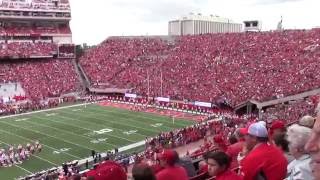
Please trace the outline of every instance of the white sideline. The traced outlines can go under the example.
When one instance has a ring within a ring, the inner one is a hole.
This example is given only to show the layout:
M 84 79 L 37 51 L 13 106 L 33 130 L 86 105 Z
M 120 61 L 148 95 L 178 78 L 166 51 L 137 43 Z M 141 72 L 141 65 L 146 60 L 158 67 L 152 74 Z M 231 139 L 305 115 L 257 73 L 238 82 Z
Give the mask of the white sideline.
M 91 104 L 93 103 L 82 103 L 84 104 L 79 104 L 67 106 L 53 108 L 41 110 L 24 113 L 11 115 L 9 115 L 0 117 L 0 119 L 10 118 L 13 117 L 17 117 L 25 115 L 34 114 L 44 112 L 57 110 L 61 109 L 65 109 L 73 107 L 77 107 Z

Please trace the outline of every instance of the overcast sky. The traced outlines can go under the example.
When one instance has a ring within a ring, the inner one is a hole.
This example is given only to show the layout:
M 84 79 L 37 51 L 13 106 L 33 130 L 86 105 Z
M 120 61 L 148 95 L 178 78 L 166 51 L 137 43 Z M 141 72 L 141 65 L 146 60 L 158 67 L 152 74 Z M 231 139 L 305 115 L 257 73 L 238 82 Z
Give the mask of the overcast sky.
M 168 30 L 168 21 L 174 19 L 178 18 L 191 12 L 196 13 L 201 13 L 204 15 L 217 15 L 228 18 L 240 23 L 244 20 L 253 20 L 257 19 L 262 21 L 263 29 L 266 30 L 275 29 L 282 15 L 284 28 L 310 28 L 320 26 L 320 15 L 319 10 L 320 4 L 320 0 L 218 0 L 125 0 L 70 0 L 72 15 L 71 27 L 73 34 L 73 39 L 76 44 L 85 43 L 92 45 L 97 44 L 104 40 L 109 36 L 134 35 L 166 35 Z

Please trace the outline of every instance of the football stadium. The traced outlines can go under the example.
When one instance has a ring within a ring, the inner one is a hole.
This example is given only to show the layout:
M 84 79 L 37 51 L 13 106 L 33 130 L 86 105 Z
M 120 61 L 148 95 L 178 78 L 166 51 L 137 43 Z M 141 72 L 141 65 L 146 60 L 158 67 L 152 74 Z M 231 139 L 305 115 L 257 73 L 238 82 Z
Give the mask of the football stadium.
M 315 180 L 320 179 L 320 30 L 316 24 L 307 29 L 285 28 L 283 17 L 276 23 L 278 28 L 265 30 L 260 19 L 245 19 L 241 22 L 215 15 L 206 15 L 191 13 L 180 18 L 167 20 L 167 35 L 124 36 L 107 36 L 95 45 L 75 44 L 73 33 L 80 29 L 70 27 L 72 20 L 79 17 L 71 16 L 72 4 L 67 0 L 0 0 L 0 180 L 190 180 L 288 180 L 294 179 Z M 86 38 L 91 39 L 87 33 Z

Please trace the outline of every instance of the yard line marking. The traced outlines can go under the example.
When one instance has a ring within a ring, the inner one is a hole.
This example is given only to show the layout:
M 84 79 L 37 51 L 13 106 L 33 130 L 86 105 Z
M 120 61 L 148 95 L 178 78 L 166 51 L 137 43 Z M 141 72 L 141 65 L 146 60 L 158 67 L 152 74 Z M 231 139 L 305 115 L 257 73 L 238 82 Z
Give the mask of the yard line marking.
M 102 109 L 102 110 L 90 108 L 89 107 L 90 111 L 94 111 L 95 112 L 98 114 L 106 116 L 106 115 L 101 113 L 101 112 L 106 111 L 108 112 L 115 113 L 124 114 L 130 116 L 132 116 L 132 114 L 131 113 L 121 112 L 117 112 L 113 110 L 107 109 Z M 133 116 L 137 117 L 144 119 L 148 119 L 147 120 L 159 123 L 160 120 L 162 122 L 160 123 L 172 124 L 172 121 L 162 120 L 164 119 L 158 119 L 156 120 L 152 118 L 147 117 L 140 115 L 137 114 L 139 113 L 135 113 L 135 115 Z M 119 118 L 121 119 L 128 120 L 140 123 L 147 124 L 150 122 L 143 122 L 128 118 L 129 119 L 123 118 Z M 168 129 L 172 129 L 177 127 L 162 126 L 168 128 Z M 189 125 L 184 125 L 177 123 L 175 124 L 177 124 L 181 126 L 181 127 L 185 127 Z M 91 113 L 93 112 L 89 112 L 87 111 L 84 113 Z M 96 112 L 100 112 L 100 113 L 98 113 Z M 65 112 L 64 110 L 63 112 Z
M 123 123 L 121 123 L 114 121 L 109 121 L 109 120 L 107 121 L 99 118 L 93 117 L 89 116 L 91 117 L 85 116 L 83 113 L 82 117 L 83 115 L 84 117 L 98 120 L 111 123 L 118 124 L 130 127 L 141 129 L 143 129 L 143 130 L 155 133 L 157 133 L 158 135 L 159 131 L 150 129 L 146 129 L 142 127 L 135 126 Z M 104 115 L 100 115 L 102 116 L 110 118 L 111 116 Z M 63 113 L 67 114 L 71 114 L 70 113 L 63 111 Z M 119 119 L 123 119 L 124 118 L 116 117 Z M 86 112 L 89 113 L 91 112 Z M 73 115 L 72 113 L 71 115 Z M 136 120 L 135 122 L 137 122 Z M 173 129 L 172 127 L 171 129 Z
M 45 159 L 33 154 L 31 156 L 35 157 L 44 161 L 49 162 L 47 163 L 57 166 L 59 165 L 57 164 Z M 0 142 L 7 145 L 8 146 L 9 146 L 11 145 L 1 140 L 0 141 Z
M 136 112 L 136 115 L 134 116 L 139 117 L 145 119 L 147 119 L 153 121 L 157 121 L 153 119 L 154 118 L 143 116 L 146 115 L 152 115 L 156 117 L 158 116 L 160 120 L 168 124 L 171 124 L 172 122 L 173 121 L 168 121 L 165 119 L 161 119 L 164 118 L 171 118 L 167 116 L 163 116 L 159 115 L 146 112 Z M 187 124 L 183 124 L 178 122 L 174 124 L 181 126 L 182 127 L 188 126 Z M 118 113 L 122 114 L 131 115 L 130 111 L 128 112 L 124 112 L 122 111 Z M 110 109 L 104 108 L 108 111 L 111 112 L 115 112 L 114 108 L 111 107 Z M 145 115 L 139 115 L 139 113 L 143 113 Z M 125 109 L 121 109 L 120 107 L 120 109 L 125 111 Z
M 154 120 L 153 118 L 149 118 L 144 116 L 138 115 L 134 115 L 137 117 L 139 117 L 143 119 L 147 119 L 157 123 L 170 124 L 168 123 L 172 124 L 172 121 L 168 122 L 170 121 L 163 120 L 157 119 L 159 120 Z M 128 118 L 123 118 L 119 117 L 119 119 L 127 120 L 140 123 L 144 124 L 148 126 L 150 125 L 149 122 L 142 122 L 134 119 Z M 184 128 L 191 125 L 185 125 L 179 124 L 177 125 L 181 125 L 181 127 L 171 127 L 163 125 L 162 127 L 164 127 L 168 129 L 171 129 L 168 131 L 171 131 L 173 129 L 182 128 Z M 105 111 L 104 109 L 102 110 L 91 109 L 90 111 L 95 111 L 97 115 L 98 114 L 102 116 L 106 116 L 111 117 L 107 115 L 102 113 L 98 113 L 98 112 L 102 112 Z M 115 111 L 106 109 L 107 112 L 115 113 L 119 113 Z M 121 114 L 125 114 L 131 116 L 131 114 L 129 113 L 119 112 Z M 84 112 L 87 113 L 93 113 L 91 112 Z M 64 110 L 63 112 L 65 112 Z M 176 124 L 178 123 L 174 123 Z M 160 121 L 162 122 L 159 122 Z M 165 122 L 167 123 L 164 123 Z
M 72 121 L 76 121 L 89 124 L 95 125 L 97 124 L 89 121 L 84 121 L 76 119 L 70 118 L 71 117 L 64 116 L 60 114 L 58 117 L 60 117 L 71 120 Z M 121 131 L 121 134 L 123 131 L 127 131 L 127 129 L 121 129 L 113 127 L 105 127 L 108 128 L 113 129 Z M 139 135 L 144 138 L 149 135 L 142 134 L 136 133 L 134 134 Z M 57 122 L 65 124 L 72 126 L 75 126 L 68 123 L 65 123 L 58 121 Z M 108 122 L 111 123 L 108 121 L 104 121 L 106 120 L 98 119 L 101 121 L 108 123 Z M 123 139 L 129 140 L 127 141 L 131 141 L 131 140 L 124 138 Z M 117 137 L 121 138 L 122 137 L 116 136 L 113 137 Z M 110 136 L 114 136 L 109 134 L 108 134 Z M 133 141 L 131 142 L 135 142 L 137 141 Z M 95 130 L 90 130 L 93 131 Z M 103 125 L 105 125 L 104 123 Z
M 28 118 L 24 118 L 22 119 L 18 119 L 14 120 L 17 122 L 26 121 L 30 119 Z
M 69 144 L 73 144 L 74 145 L 82 148 L 91 151 L 92 148 L 85 146 L 74 143 L 67 140 L 64 140 L 57 137 L 42 133 L 38 131 L 29 129 L 27 128 L 22 127 L 18 126 L 8 123 L 5 121 L 0 121 L 0 123 L 3 123 L 8 125 L 11 126 L 21 129 L 25 129 L 25 130 L 33 132 L 44 135 L 45 136 L 51 137 L 52 138 L 60 140 L 58 141 L 63 141 Z
M 77 126 L 72 124 L 67 123 L 53 120 L 54 119 L 47 119 L 50 121 L 57 123 L 64 124 L 70 126 L 75 127 L 86 130 L 91 131 L 89 132 L 96 131 L 96 130 L 86 128 L 81 126 Z M 112 137 L 125 140 L 129 142 L 137 142 L 135 141 L 134 141 L 124 138 L 117 136 L 115 136 L 110 134 L 106 134 L 104 135 Z M 62 117 L 67 119 L 71 119 L 75 120 L 75 119 L 62 116 L 63 115 L 59 115 L 58 117 Z M 116 128 L 109 127 L 107 128 L 114 129 Z M 114 147 L 118 147 L 117 145 L 113 145 Z M 41 119 L 43 118 L 39 118 L 38 117 L 36 118 Z M 89 137 L 83 136 L 84 137 L 88 138 Z M 76 121 L 78 121 L 77 119 Z M 83 122 L 82 120 L 81 122 Z M 90 140 L 92 140 L 91 138 Z
M 58 130 L 59 131 L 64 132 L 66 134 L 70 134 L 74 135 L 79 136 L 86 139 L 92 140 L 92 139 L 86 136 L 85 136 L 78 134 L 75 133 L 70 131 L 70 132 L 60 129 L 48 126 L 48 125 L 33 123 L 35 122 L 27 122 L 33 124 L 34 124 L 38 126 L 41 126 L 49 128 Z M 117 147 L 117 145 L 109 143 L 104 142 L 104 144 L 111 145 L 113 147 Z M 41 118 L 35 117 L 33 118 L 35 118 L 44 120 L 46 120 Z M 54 120 L 53 122 L 55 122 Z
M 26 170 L 28 169 L 22 168 L 22 167 L 18 165 L 13 165 L 21 169 L 29 174 L 33 174 L 33 172 Z
M 34 140 L 21 136 L 16 134 L 9 131 L 6 131 L 2 129 L 0 129 L 0 131 L 4 132 L 4 133 L 13 135 L 14 136 L 18 137 L 22 139 L 24 139 L 28 141 L 32 141 Z M 64 153 L 77 159 L 81 159 L 81 157 L 77 156 L 74 155 L 66 152 L 64 152 Z M 53 147 L 45 144 L 41 144 L 53 150 L 60 150 L 58 149 Z

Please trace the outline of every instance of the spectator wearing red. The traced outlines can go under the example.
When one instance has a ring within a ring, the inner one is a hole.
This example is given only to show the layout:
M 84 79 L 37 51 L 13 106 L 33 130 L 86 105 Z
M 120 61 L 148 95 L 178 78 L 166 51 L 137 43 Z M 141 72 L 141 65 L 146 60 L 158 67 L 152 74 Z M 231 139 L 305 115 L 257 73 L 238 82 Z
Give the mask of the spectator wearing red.
M 241 129 L 236 129 L 236 130 L 234 134 L 238 142 L 229 146 L 228 147 L 226 153 L 230 156 L 231 160 L 232 158 L 231 169 L 238 167 L 238 163 L 237 158 L 239 153 L 243 150 L 244 144 L 244 136 L 243 131 L 241 134 Z
M 285 124 L 283 120 L 276 120 L 272 122 L 269 133 L 270 135 L 271 140 L 273 137 L 274 136 L 278 134 L 285 133 L 286 131 L 286 129 Z
M 281 150 L 273 145 L 268 144 L 269 139 L 268 136 L 268 132 L 265 126 L 260 123 L 254 123 L 249 126 L 245 138 L 246 147 L 248 148 L 249 152 L 246 157 L 243 158 L 240 164 L 241 166 L 241 172 L 245 180 L 254 180 L 258 178 L 262 178 L 270 180 L 282 180 L 286 177 L 287 169 L 287 161 Z
M 222 151 L 226 151 L 227 150 L 227 146 L 225 140 L 224 140 L 222 135 L 215 135 L 213 138 L 214 145 L 216 145 L 218 149 Z
M 215 180 L 239 180 L 243 179 L 234 172 L 230 170 L 231 158 L 225 153 L 221 151 L 216 151 L 214 152 L 209 152 L 206 156 L 207 159 L 206 159 L 208 166 L 208 172 L 211 177 L 215 177 Z
M 156 179 L 159 180 L 187 180 L 189 179 L 186 171 L 183 167 L 176 165 L 176 162 L 177 160 L 175 152 L 172 150 L 164 150 L 160 155 L 159 153 L 160 164 L 165 168 L 156 174 Z
M 318 112 L 318 116 L 313 127 L 310 139 L 308 140 L 306 145 L 305 148 L 310 154 L 312 159 L 310 164 L 313 175 L 316 180 L 320 179 L 320 115 Z M 320 103 L 319 104 L 320 106 Z

